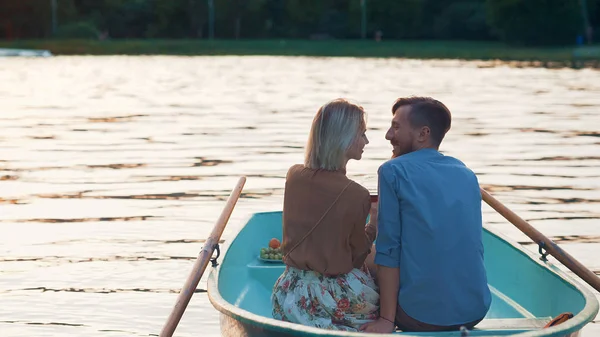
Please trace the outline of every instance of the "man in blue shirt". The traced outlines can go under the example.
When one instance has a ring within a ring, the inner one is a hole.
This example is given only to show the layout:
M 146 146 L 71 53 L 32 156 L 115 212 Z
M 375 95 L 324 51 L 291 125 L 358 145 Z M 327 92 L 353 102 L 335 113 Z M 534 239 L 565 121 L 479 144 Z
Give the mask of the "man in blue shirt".
M 451 113 L 443 103 L 428 97 L 399 98 L 392 107 L 393 119 L 386 136 L 393 146 L 393 158 L 379 167 L 379 189 L 378 235 L 376 242 L 375 263 L 377 267 L 377 278 L 380 289 L 380 319 L 362 326 L 363 331 L 387 333 L 392 332 L 396 326 L 404 331 L 434 331 L 457 330 L 462 326 L 471 328 L 481 321 L 488 312 L 491 301 L 483 258 L 481 199 L 478 181 L 474 173 L 460 161 L 452 157 L 441 154 L 438 149 L 451 124 Z

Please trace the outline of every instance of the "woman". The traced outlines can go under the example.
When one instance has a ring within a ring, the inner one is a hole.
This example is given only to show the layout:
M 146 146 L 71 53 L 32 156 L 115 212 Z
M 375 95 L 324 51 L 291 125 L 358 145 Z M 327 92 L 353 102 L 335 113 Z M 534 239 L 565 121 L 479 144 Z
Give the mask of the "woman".
M 362 324 L 375 320 L 378 316 L 379 297 L 376 285 L 364 264 L 376 235 L 376 205 L 372 208 L 368 190 L 346 177 L 346 164 L 351 159 L 360 160 L 365 145 L 369 143 L 366 134 L 365 112 L 362 108 L 343 99 L 336 99 L 321 107 L 314 118 L 307 145 L 304 165 L 294 165 L 287 172 L 283 210 L 283 250 L 286 269 L 275 284 L 272 295 L 273 315 L 276 319 L 332 330 L 357 331 Z M 372 215 L 369 224 L 365 226 L 368 214 Z

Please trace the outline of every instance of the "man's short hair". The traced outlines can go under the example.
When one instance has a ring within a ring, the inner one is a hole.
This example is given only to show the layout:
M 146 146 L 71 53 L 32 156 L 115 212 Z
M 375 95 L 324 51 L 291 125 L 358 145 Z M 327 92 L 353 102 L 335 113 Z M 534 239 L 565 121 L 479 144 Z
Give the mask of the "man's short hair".
M 451 113 L 447 107 L 441 102 L 430 97 L 424 97 L 413 96 L 409 97 L 403 97 L 396 100 L 392 108 L 392 113 L 393 115 L 400 106 L 411 106 L 408 117 L 410 123 L 413 128 L 419 128 L 427 125 L 431 131 L 431 138 L 435 146 L 440 145 L 445 135 L 451 127 Z

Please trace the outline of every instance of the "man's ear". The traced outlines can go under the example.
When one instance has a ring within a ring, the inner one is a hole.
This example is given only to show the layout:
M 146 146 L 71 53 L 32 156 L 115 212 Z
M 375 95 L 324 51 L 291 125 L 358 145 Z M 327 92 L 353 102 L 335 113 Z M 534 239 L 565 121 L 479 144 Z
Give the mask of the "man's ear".
M 421 142 L 427 142 L 429 139 L 431 131 L 429 127 L 428 126 L 425 126 L 421 127 L 418 137 L 418 140 Z

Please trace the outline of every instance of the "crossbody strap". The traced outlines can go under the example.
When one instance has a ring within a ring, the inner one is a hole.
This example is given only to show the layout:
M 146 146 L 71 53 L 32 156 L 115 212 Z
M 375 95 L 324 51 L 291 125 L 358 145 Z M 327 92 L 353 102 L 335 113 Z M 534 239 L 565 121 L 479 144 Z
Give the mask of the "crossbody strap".
M 289 254 L 294 250 L 312 233 L 317 227 L 332 208 L 336 203 L 344 192 L 350 185 L 352 182 L 351 180 L 342 190 L 338 195 L 336 198 L 325 212 L 313 227 L 303 236 L 301 240 L 296 243 L 284 257 L 289 258 Z

